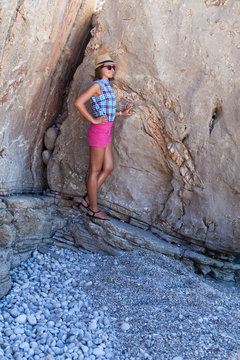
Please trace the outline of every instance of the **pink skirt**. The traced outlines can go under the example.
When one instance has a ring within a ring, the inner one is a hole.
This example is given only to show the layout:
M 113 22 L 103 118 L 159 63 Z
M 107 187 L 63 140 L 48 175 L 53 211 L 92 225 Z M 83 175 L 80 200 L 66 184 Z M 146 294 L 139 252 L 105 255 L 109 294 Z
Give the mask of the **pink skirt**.
M 105 124 L 92 124 L 89 126 L 88 133 L 88 145 L 90 146 L 106 148 L 108 143 L 112 143 L 111 134 L 113 123 L 113 122 L 109 122 Z

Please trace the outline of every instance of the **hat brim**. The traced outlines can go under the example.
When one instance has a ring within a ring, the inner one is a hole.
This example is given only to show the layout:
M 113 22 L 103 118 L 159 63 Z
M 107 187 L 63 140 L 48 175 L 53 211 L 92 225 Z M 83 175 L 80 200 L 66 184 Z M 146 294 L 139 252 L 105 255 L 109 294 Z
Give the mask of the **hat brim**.
M 118 64 L 112 61 L 107 61 L 105 62 L 100 63 L 96 65 L 95 64 L 94 70 L 95 70 L 103 65 L 105 66 L 108 65 L 115 65 L 115 66 Z

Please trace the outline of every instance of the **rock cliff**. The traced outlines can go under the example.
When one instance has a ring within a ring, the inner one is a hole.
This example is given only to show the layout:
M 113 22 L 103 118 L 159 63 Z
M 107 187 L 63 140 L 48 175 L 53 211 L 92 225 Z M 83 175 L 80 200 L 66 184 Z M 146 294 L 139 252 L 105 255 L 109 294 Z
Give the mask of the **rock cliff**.
M 95 0 L 61 1 L 36 1 L 24 0 L 12 1 L 2 0 L 1 5 L 1 36 L 0 40 L 1 92 L 0 99 L 1 105 L 0 125 L 0 194 L 7 194 L 15 192 L 25 192 L 42 190 L 45 185 L 41 158 L 44 131 L 55 121 L 56 116 L 62 108 L 62 99 L 74 71 L 81 60 L 85 40 L 89 33 L 91 18 L 95 5 Z
M 104 45 L 118 63 L 114 87 L 118 100 L 118 108 L 122 109 L 126 101 L 134 101 L 135 109 L 132 118 L 117 118 L 114 129 L 114 144 L 115 170 L 101 189 L 100 202 L 119 218 L 140 224 L 156 233 L 163 230 L 184 239 L 190 243 L 202 246 L 209 252 L 235 254 L 240 252 L 239 234 L 240 228 L 239 205 L 240 187 L 239 164 L 240 160 L 239 99 L 239 57 L 240 45 L 239 30 L 240 1 L 168 1 L 117 0 L 106 2 L 104 9 L 94 20 L 93 37 L 88 45 L 83 62 L 76 71 L 67 102 L 68 116 L 63 124 L 52 156 L 48 164 L 48 182 L 53 192 L 75 196 L 84 194 L 88 167 L 87 124 L 74 107 L 74 102 L 78 95 L 90 85 L 93 72 L 94 58 L 100 46 Z

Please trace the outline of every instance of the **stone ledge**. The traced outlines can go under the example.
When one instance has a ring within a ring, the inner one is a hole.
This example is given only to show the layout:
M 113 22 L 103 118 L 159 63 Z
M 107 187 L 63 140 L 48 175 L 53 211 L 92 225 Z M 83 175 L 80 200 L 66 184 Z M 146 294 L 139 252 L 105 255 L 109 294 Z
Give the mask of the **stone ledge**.
M 58 198 L 43 196 L 14 195 L 10 197 L 2 197 L 0 203 L 6 212 L 11 214 L 11 225 L 15 230 L 14 238 L 6 236 L 5 225 L 0 227 L 0 239 L 5 239 L 0 244 L 0 298 L 6 294 L 11 288 L 11 280 L 9 274 L 9 270 L 27 259 L 35 249 L 52 244 L 73 250 L 77 249 L 113 255 L 117 255 L 125 251 L 131 251 L 141 248 L 160 253 L 182 261 L 191 265 L 196 272 L 204 275 L 208 275 L 220 280 L 235 281 L 240 281 L 240 264 L 233 262 L 234 258 L 224 257 L 218 259 L 204 254 L 204 249 L 199 246 L 199 252 L 191 249 L 175 237 L 158 231 L 156 235 L 144 226 L 136 222 L 125 221 L 113 218 L 109 221 L 103 221 L 87 217 L 76 205 L 76 200 Z
M 227 254 L 219 254 L 212 252 L 203 246 L 197 244 L 189 243 L 188 239 L 181 238 L 164 232 L 161 225 L 159 229 L 133 217 L 122 214 L 120 206 L 113 209 L 103 206 L 102 207 L 109 215 L 113 217 L 110 222 L 106 222 L 95 220 L 91 220 L 85 216 L 84 220 L 85 228 L 88 234 L 83 243 L 80 235 L 76 241 L 83 247 L 92 251 L 103 251 L 111 254 L 115 254 L 122 251 L 131 251 L 140 246 L 152 251 L 157 251 L 165 255 L 170 256 L 191 264 L 196 272 L 205 275 L 209 275 L 219 280 L 234 281 L 239 281 L 240 265 L 232 262 L 234 256 Z M 71 202 L 68 195 L 62 196 L 56 193 L 51 195 L 63 200 L 67 198 L 72 205 L 81 203 L 82 197 L 74 197 Z M 92 236 L 91 241 L 89 235 Z M 207 254 L 211 254 L 209 257 Z
M 150 231 L 137 228 L 130 224 L 116 219 L 112 219 L 108 222 L 104 222 L 100 220 L 85 218 L 85 226 L 91 235 L 98 241 L 102 241 L 111 246 L 116 248 L 120 251 L 130 251 L 139 248 L 144 248 L 152 251 L 159 252 L 165 255 L 170 256 L 188 263 L 192 265 L 195 271 L 200 274 L 207 275 L 219 280 L 232 281 L 240 281 L 240 264 L 236 264 L 212 258 L 202 254 L 203 253 L 198 253 L 178 244 L 173 244 L 156 236 Z

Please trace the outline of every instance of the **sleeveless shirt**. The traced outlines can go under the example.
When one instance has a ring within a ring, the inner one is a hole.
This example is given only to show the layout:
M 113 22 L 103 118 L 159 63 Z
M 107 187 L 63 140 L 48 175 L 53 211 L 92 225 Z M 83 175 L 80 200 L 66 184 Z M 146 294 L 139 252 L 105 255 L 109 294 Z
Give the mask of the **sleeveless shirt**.
M 109 122 L 114 122 L 116 110 L 116 98 L 109 81 L 103 78 L 104 79 L 94 81 L 94 83 L 98 83 L 100 85 L 101 89 L 101 95 L 100 95 L 96 97 L 91 97 L 90 101 L 95 117 L 106 116 L 107 116 Z

